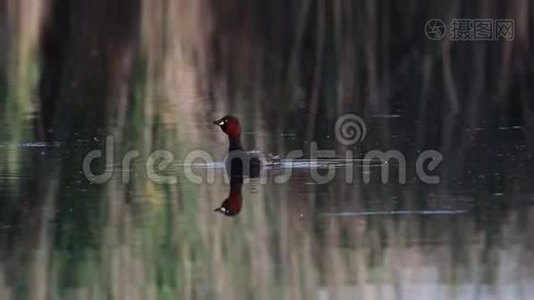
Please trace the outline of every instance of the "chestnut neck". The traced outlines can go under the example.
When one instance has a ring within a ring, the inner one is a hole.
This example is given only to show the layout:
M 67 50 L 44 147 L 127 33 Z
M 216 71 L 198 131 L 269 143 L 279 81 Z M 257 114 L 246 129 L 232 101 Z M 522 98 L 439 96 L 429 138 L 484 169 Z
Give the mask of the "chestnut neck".
M 229 135 L 228 137 L 229 143 L 229 151 L 238 150 L 243 150 L 243 148 L 240 141 L 240 137 L 239 136 L 235 137 L 233 137 Z

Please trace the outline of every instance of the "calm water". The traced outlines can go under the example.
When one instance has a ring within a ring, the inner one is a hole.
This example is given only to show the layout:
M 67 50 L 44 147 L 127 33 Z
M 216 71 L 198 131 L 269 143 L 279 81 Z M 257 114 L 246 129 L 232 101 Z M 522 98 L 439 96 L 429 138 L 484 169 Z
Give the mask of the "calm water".
M 103 137 L 61 144 L 30 141 L 1 143 L 0 198 L 2 202 L 0 214 L 1 253 L 0 270 L 0 299 L 250 299 L 466 299 L 528 299 L 533 293 L 534 281 L 532 243 L 534 232 L 530 223 L 533 213 L 534 195 L 529 184 L 528 165 L 514 164 L 522 158 L 511 150 L 498 157 L 506 157 L 495 166 L 495 160 L 468 159 L 461 180 L 452 167 L 442 185 L 425 185 L 408 174 L 408 184 L 379 184 L 380 163 L 370 167 L 372 183 L 363 185 L 361 159 L 349 165 L 327 160 L 318 165 L 305 160 L 267 170 L 265 183 L 252 179 L 233 191 L 241 194 L 242 208 L 236 216 L 230 218 L 213 211 L 229 196 L 230 185 L 224 182 L 224 171 L 217 165 L 197 163 L 191 170 L 205 182 L 198 184 L 190 182 L 185 175 L 183 159 L 190 149 L 205 149 L 214 154 L 216 161 L 223 160 L 226 144 L 218 129 L 200 120 L 190 135 L 204 134 L 210 138 L 192 143 L 189 149 L 178 149 L 171 165 L 160 174 L 171 174 L 177 182 L 162 184 L 148 179 L 145 168 L 148 153 L 141 145 L 115 141 L 114 176 L 104 184 L 92 184 L 82 175 L 82 158 L 92 149 L 104 149 Z M 325 173 L 330 165 L 337 174 L 329 183 L 317 184 L 310 175 L 310 169 Z M 139 149 L 140 155 L 125 172 L 121 162 L 122 154 L 131 149 Z M 287 182 L 275 183 L 273 179 L 289 169 L 293 174 Z M 353 184 L 346 184 L 346 170 L 353 167 Z M 177 149 L 163 142 L 149 149 Z M 215 173 L 214 183 L 206 183 L 208 170 Z M 303 139 L 290 133 L 282 135 L 284 139 Z M 444 159 L 449 167 L 456 159 Z M 260 133 L 250 132 L 249 140 Z

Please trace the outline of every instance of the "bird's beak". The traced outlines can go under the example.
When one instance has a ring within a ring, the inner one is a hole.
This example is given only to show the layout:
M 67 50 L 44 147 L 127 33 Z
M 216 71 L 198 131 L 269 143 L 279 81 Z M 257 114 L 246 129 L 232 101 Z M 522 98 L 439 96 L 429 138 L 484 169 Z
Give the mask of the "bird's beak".
M 218 119 L 220 120 L 213 121 L 213 124 L 220 126 L 222 126 L 224 124 L 224 120 L 222 119 Z
M 217 208 L 213 211 L 216 212 L 220 212 L 221 210 L 220 206 L 219 208 Z

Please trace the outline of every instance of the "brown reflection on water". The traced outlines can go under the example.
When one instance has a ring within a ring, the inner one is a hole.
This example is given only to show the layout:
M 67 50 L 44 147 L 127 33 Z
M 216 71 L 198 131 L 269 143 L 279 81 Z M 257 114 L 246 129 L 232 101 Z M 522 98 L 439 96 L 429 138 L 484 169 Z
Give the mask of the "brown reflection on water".
M 219 212 L 227 216 L 234 216 L 240 213 L 243 204 L 242 193 L 243 177 L 233 178 L 230 181 L 230 185 L 228 197 L 222 202 L 220 206 L 215 209 L 214 212 Z

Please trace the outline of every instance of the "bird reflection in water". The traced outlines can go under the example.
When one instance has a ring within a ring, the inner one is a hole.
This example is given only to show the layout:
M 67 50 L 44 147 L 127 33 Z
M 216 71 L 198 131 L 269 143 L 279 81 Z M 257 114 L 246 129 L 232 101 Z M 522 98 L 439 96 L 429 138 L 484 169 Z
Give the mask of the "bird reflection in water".
M 213 211 L 218 212 L 230 217 L 239 214 L 242 208 L 242 193 L 243 177 L 236 177 L 232 176 L 230 179 L 230 189 L 228 197 L 224 200 L 220 206 Z

